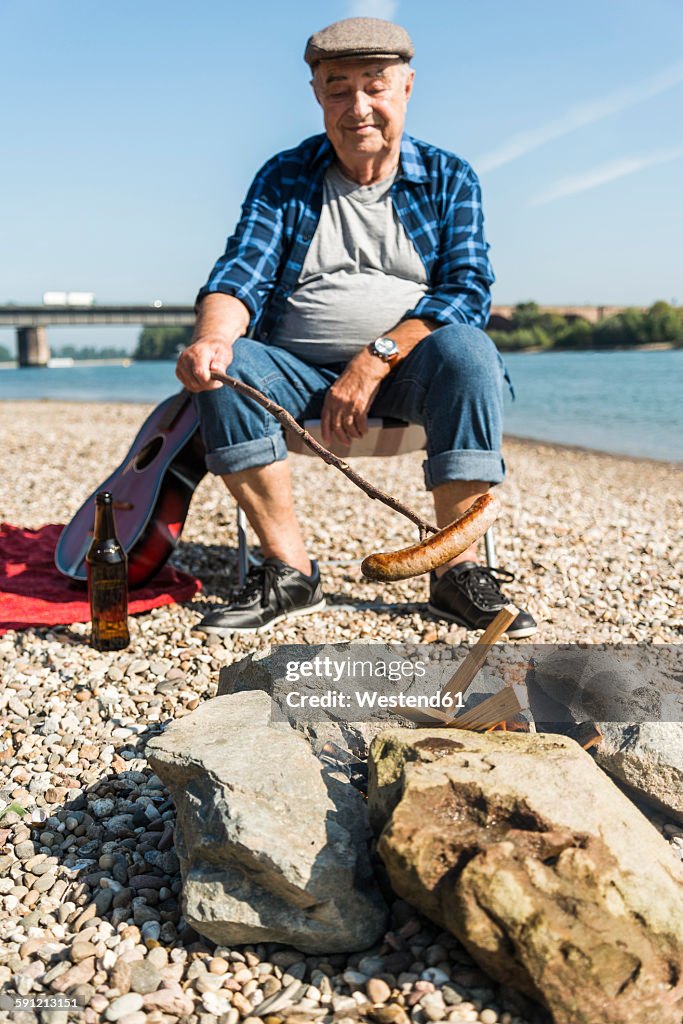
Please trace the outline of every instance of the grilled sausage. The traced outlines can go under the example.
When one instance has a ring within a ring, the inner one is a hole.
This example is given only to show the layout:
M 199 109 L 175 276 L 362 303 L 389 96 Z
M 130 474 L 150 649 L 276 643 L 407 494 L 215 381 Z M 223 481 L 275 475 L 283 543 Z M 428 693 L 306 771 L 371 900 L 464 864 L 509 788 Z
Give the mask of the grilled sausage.
M 477 499 L 461 517 L 437 533 L 418 543 L 394 552 L 372 554 L 365 558 L 361 566 L 362 574 L 369 579 L 379 581 L 394 581 L 409 578 L 428 572 L 455 557 L 484 535 L 500 513 L 500 500 L 490 492 Z

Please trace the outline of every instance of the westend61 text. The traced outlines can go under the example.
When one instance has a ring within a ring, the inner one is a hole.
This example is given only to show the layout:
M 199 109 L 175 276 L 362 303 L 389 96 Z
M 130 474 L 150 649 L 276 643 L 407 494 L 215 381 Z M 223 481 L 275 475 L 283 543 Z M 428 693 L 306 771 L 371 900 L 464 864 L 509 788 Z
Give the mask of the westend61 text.
M 382 694 L 375 691 L 358 691 L 347 693 L 335 690 L 329 690 L 316 694 L 305 694 L 295 690 L 286 694 L 286 703 L 289 708 L 298 709 L 306 707 L 311 708 L 330 708 L 349 709 L 355 707 L 367 709 L 393 709 L 400 708 L 423 709 L 460 709 L 464 707 L 462 694 L 436 693 L 432 695 L 399 694 Z

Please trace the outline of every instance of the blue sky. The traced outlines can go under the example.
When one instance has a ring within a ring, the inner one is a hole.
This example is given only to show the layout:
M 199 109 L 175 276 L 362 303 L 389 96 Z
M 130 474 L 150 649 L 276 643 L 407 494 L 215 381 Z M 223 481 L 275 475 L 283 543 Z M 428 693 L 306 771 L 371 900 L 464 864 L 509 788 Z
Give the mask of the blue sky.
M 469 159 L 481 177 L 492 260 L 497 276 L 493 302 L 594 303 L 647 304 L 659 298 L 683 302 L 680 256 L 683 228 L 683 7 L 678 0 L 576 0 L 570 5 L 532 0 L 450 0 L 389 0 L 236 4 L 214 0 L 123 0 L 107 5 L 77 0 L 0 0 L 0 96 L 0 302 L 40 302 L 43 290 L 92 290 L 100 302 L 191 302 L 237 218 L 241 200 L 255 170 L 270 154 L 322 129 L 302 55 L 307 35 L 330 22 L 356 13 L 394 18 L 408 28 L 416 44 L 416 85 L 408 116 L 408 131 Z M 51 330 L 53 343 L 133 343 L 135 330 Z M 12 344 L 12 333 L 0 330 L 0 343 Z

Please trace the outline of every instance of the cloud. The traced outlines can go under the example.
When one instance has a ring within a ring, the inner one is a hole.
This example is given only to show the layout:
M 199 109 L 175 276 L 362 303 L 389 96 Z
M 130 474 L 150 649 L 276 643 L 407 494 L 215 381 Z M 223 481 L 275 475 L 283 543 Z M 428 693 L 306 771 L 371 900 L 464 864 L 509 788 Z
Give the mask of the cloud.
M 530 201 L 529 206 L 540 206 L 564 197 L 581 193 L 611 182 L 640 170 L 683 157 L 683 145 L 653 152 L 644 156 L 624 157 L 599 165 L 581 174 L 561 179 Z
M 638 103 L 669 90 L 683 82 L 683 61 L 629 87 L 613 91 L 605 96 L 573 107 L 558 117 L 534 129 L 512 135 L 498 147 L 478 159 L 474 164 L 480 174 L 495 169 L 523 156 L 545 144 L 578 129 L 620 112 Z
M 349 7 L 349 17 L 371 17 L 383 19 L 391 21 L 395 17 L 398 7 L 398 0 L 351 0 Z

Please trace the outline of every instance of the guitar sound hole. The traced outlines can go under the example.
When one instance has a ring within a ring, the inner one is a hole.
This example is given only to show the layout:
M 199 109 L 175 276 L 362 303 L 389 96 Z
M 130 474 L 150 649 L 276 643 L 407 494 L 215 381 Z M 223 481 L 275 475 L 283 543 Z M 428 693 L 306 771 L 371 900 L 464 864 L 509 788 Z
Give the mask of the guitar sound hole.
M 143 447 L 134 460 L 134 467 L 136 471 L 142 471 L 149 467 L 162 449 L 164 442 L 164 438 L 158 435 Z

